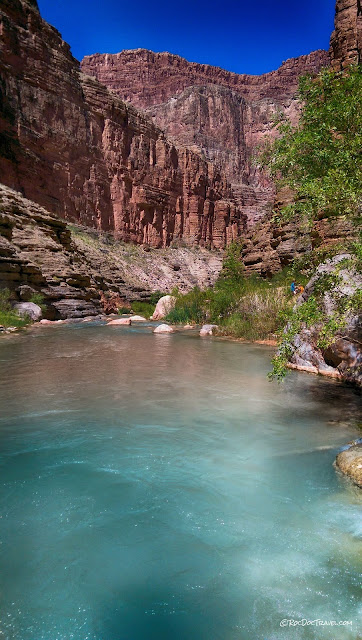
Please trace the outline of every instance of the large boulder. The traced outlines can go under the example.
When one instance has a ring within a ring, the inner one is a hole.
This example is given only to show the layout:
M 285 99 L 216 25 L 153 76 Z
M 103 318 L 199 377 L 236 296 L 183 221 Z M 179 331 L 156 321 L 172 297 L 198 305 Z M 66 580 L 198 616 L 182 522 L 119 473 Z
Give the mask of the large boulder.
M 173 327 L 169 325 L 165 324 L 161 324 L 154 329 L 153 333 L 157 334 L 166 333 L 174 333 L 175 331 Z
M 157 303 L 155 310 L 151 318 L 153 320 L 160 320 L 165 318 L 175 306 L 176 302 L 176 297 L 169 295 L 167 295 L 160 298 Z
M 358 486 L 362 487 L 362 441 L 357 443 L 354 443 L 348 448 L 338 454 L 336 460 L 336 465 L 340 471 L 351 478 Z
M 17 311 L 20 316 L 23 317 L 28 316 L 31 320 L 36 321 L 42 319 L 42 310 L 40 306 L 34 303 L 30 302 L 22 302 L 14 305 L 14 307 Z

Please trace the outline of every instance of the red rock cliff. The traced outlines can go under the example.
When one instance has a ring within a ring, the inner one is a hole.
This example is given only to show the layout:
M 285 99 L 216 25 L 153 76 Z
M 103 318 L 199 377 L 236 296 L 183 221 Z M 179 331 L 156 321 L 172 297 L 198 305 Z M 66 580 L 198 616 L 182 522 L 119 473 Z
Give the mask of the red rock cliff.
M 295 96 L 300 75 L 317 72 L 321 67 L 329 64 L 329 54 L 324 51 L 319 51 L 284 62 L 278 70 L 259 76 L 240 75 L 207 65 L 191 63 L 178 56 L 167 53 L 155 53 L 142 49 L 114 54 L 97 54 L 84 58 L 81 69 L 95 77 L 125 100 L 144 110 L 166 133 L 175 143 L 182 143 L 204 154 L 209 160 L 218 162 L 224 169 L 231 183 L 239 205 L 250 221 L 254 222 L 265 214 L 273 199 L 273 187 L 255 167 L 252 158 L 256 148 L 265 135 L 269 135 L 272 128 L 273 117 L 278 110 L 283 110 L 294 120 L 297 116 L 297 106 Z
M 337 0 L 336 4 L 335 25 L 335 29 L 332 34 L 330 44 L 330 50 L 332 65 L 335 69 L 342 69 L 352 63 L 362 63 L 362 4 L 360 0 Z
M 93 227 L 113 231 L 123 240 L 166 247 L 175 239 L 221 247 L 240 234 L 243 223 L 225 176 L 212 165 L 191 150 L 176 148 L 154 124 L 95 80 L 79 73 L 79 64 L 72 56 L 69 48 L 56 30 L 41 19 L 35 0 L 0 0 L 0 89 L 1 93 L 0 122 L 0 181 L 22 192 L 25 196 L 64 218 L 81 222 Z

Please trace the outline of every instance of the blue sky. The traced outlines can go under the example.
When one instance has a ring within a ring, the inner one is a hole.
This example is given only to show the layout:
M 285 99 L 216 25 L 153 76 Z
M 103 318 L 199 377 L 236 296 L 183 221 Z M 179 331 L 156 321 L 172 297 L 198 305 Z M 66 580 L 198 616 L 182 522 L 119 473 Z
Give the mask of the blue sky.
M 175 2 L 165 0 L 38 0 L 42 16 L 59 30 L 66 41 L 70 44 L 74 57 L 81 59 L 84 55 L 94 53 L 116 53 L 123 49 L 146 48 L 155 51 L 167 51 L 181 55 L 190 61 L 206 63 L 240 73 L 260 74 L 276 68 L 287 58 L 301 55 L 320 48 L 328 48 L 330 34 L 333 28 L 334 10 L 334 0 L 261 0 L 257 2 L 241 0 L 185 0 Z

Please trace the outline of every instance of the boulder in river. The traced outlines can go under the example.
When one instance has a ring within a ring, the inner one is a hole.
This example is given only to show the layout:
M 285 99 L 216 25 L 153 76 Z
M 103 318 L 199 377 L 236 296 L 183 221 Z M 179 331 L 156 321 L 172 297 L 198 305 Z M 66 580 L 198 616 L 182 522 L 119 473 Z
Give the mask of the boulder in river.
M 160 333 L 174 333 L 175 331 L 173 327 L 167 324 L 161 324 L 154 329 L 153 333 L 159 334 Z
M 214 324 L 207 324 L 203 325 L 200 331 L 200 336 L 212 336 L 214 331 L 214 330 L 218 328 L 218 325 Z
M 114 319 L 108 322 L 107 325 L 107 326 L 114 325 L 131 325 L 131 318 L 117 318 L 119 319 Z
M 340 452 L 336 458 L 336 465 L 340 471 L 352 479 L 356 485 L 362 488 L 362 441 L 352 443 L 350 447 Z
M 130 320 L 133 322 L 147 322 L 147 319 L 145 317 L 138 315 L 134 315 L 130 317 Z

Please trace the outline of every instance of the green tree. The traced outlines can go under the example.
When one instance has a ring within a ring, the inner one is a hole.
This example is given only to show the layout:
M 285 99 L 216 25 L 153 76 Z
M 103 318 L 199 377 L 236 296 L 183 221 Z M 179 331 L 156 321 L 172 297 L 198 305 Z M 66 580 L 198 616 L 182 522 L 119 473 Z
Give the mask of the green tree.
M 296 127 L 282 117 L 275 123 L 279 136 L 272 142 L 268 142 L 261 155 L 262 164 L 267 167 L 278 186 L 289 186 L 295 192 L 295 202 L 284 209 L 283 214 L 288 218 L 301 214 L 311 221 L 319 216 L 336 216 L 346 214 L 358 217 L 362 194 L 362 65 L 356 65 L 343 72 L 339 72 L 329 69 L 324 69 L 315 77 L 302 77 L 299 83 L 300 117 Z

